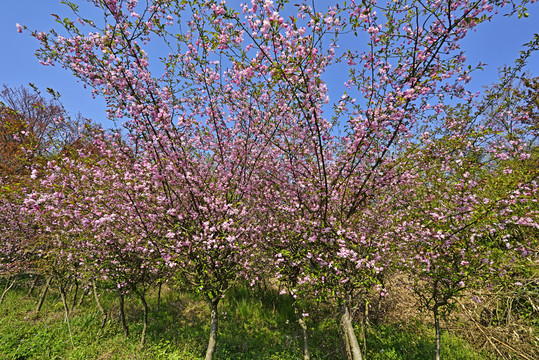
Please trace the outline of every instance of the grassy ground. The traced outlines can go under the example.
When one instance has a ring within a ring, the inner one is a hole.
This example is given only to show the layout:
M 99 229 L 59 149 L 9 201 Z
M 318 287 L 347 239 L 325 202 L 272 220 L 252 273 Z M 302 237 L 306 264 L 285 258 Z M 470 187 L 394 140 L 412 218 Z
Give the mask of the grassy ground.
M 111 315 L 105 326 L 101 329 L 101 316 L 95 305 L 92 295 L 87 295 L 81 306 L 75 308 L 71 314 L 69 325 L 65 322 L 62 303 L 57 292 L 51 291 L 40 314 L 33 314 L 38 296 L 26 296 L 27 288 L 19 287 L 11 290 L 0 308 L 0 359 L 175 359 L 188 360 L 203 359 L 209 327 L 208 320 L 209 312 L 205 303 L 199 300 L 195 295 L 164 291 L 160 309 L 156 311 L 157 299 L 153 291 L 149 297 L 151 312 L 146 345 L 142 348 L 139 343 L 142 329 L 142 307 L 136 299 L 129 299 L 126 308 L 131 334 L 126 339 L 119 323 L 117 301 L 112 294 L 103 293 L 102 302 Z M 276 291 L 254 291 L 241 287 L 232 291 L 220 304 L 221 319 L 218 344 L 215 360 L 261 359 L 276 360 L 300 359 L 302 346 L 299 327 L 295 322 L 290 298 L 278 295 Z M 372 327 L 367 334 L 367 360 L 390 359 L 417 360 L 434 358 L 433 330 L 418 322 L 405 324 L 399 323 Z M 312 358 L 332 360 L 345 359 L 341 337 L 335 316 L 330 311 L 329 307 L 319 306 L 320 310 L 310 309 L 309 329 Z M 486 359 L 483 355 L 474 352 L 468 345 L 453 334 L 444 333 L 443 358 L 447 360 Z M 357 334 L 361 337 L 362 332 L 358 329 Z

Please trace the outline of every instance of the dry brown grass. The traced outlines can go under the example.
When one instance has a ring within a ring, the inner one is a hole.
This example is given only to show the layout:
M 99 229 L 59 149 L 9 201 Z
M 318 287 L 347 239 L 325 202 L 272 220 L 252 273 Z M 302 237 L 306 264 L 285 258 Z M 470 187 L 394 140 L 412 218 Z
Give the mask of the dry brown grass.
M 533 325 L 533 315 L 537 323 L 538 309 L 528 318 L 523 318 L 513 309 L 508 306 L 507 302 L 512 301 L 511 294 L 482 293 L 474 300 L 471 293 L 466 293 L 457 301 L 455 311 L 446 319 L 442 320 L 442 327 L 447 331 L 453 332 L 468 342 L 477 350 L 493 354 L 493 358 L 508 360 L 512 359 L 533 360 L 539 359 L 539 336 L 537 327 Z M 417 298 L 411 288 L 411 281 L 404 276 L 394 276 L 386 286 L 388 293 L 387 297 L 372 296 L 370 300 L 369 320 L 374 323 L 384 323 L 388 324 L 422 322 L 430 326 L 433 322 L 432 316 L 420 308 Z M 365 310 L 360 307 L 358 312 L 360 322 Z M 503 311 L 499 310 L 503 307 Z

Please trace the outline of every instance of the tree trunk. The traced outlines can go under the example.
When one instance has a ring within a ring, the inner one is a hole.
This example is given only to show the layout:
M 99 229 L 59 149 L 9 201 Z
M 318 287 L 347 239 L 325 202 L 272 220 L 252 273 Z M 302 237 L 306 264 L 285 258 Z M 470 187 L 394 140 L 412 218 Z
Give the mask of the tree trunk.
M 71 306 L 71 312 L 75 308 L 77 297 L 78 296 L 79 284 L 77 280 L 75 278 L 75 286 L 74 293 Z
M 369 306 L 370 304 L 368 300 L 365 300 L 365 307 L 364 316 L 365 326 L 366 328 L 370 328 L 369 311 Z
M 441 356 L 441 333 L 440 329 L 439 318 L 438 308 L 436 305 L 433 310 L 434 315 L 435 331 L 436 341 L 435 358 L 436 360 L 440 360 Z
M 221 297 L 215 297 L 210 299 L 208 296 L 208 301 L 210 306 L 211 314 L 210 334 L 206 353 L 205 360 L 212 360 L 215 352 L 216 348 L 218 329 L 218 304 Z
M 33 280 L 30 288 L 27 294 L 25 295 L 28 297 L 32 296 L 34 288 L 35 288 L 39 279 L 39 276 L 37 275 L 36 274 Z
M 0 300 L 0 304 L 2 304 L 8 291 L 13 287 L 16 281 L 16 277 L 14 276 L 10 276 L 7 280 L 6 286 L 1 296 Z
M 91 289 L 87 286 L 86 288 L 79 299 L 79 300 L 76 305 L 78 307 L 80 307 L 82 304 L 86 296 L 90 290 Z
M 148 309 L 148 305 L 146 301 L 145 296 L 143 292 L 139 295 L 144 308 L 143 319 L 143 328 L 141 338 L 141 346 L 145 346 L 145 339 L 147 330 L 148 320 L 148 314 L 149 310 Z
M 363 345 L 363 353 L 367 354 L 367 331 L 370 330 L 369 309 L 369 301 L 365 300 L 364 322 L 364 323 L 362 327 Z
M 64 320 L 67 324 L 68 329 L 72 348 L 74 348 L 74 344 L 72 334 L 70 327 L 69 316 L 69 308 L 67 304 L 67 294 L 64 286 L 61 280 L 58 280 L 60 294 L 64 309 L 65 314 L 65 318 Z
M 120 291 L 119 296 L 119 305 L 120 309 L 119 310 L 120 314 L 120 318 L 124 332 L 125 336 L 128 337 L 129 335 L 129 328 L 126 321 L 124 305 L 124 296 Z
M 100 301 L 99 296 L 97 291 L 96 282 L 94 281 L 92 281 L 92 287 L 94 295 L 94 298 L 96 302 L 96 304 L 103 317 L 102 321 L 101 328 L 103 328 L 106 322 L 107 318 L 107 314 Z
M 163 283 L 159 283 L 158 286 L 158 292 L 157 307 L 157 311 L 159 311 L 160 307 L 161 298 L 162 284 Z
M 308 336 L 308 329 L 304 318 L 302 314 L 301 313 L 298 319 L 298 322 L 302 330 L 303 340 L 303 348 L 304 352 L 303 359 L 306 360 L 310 360 L 310 354 Z
M 344 338 L 346 355 L 347 356 L 347 360 L 353 360 L 352 355 L 350 348 L 350 342 L 348 334 L 345 329 L 344 320 L 343 316 L 341 314 L 339 326 L 342 330 L 342 334 Z
M 59 279 L 58 281 L 58 286 L 60 294 L 61 299 L 64 306 L 65 314 L 66 312 L 66 317 L 65 321 L 67 321 L 67 319 L 69 316 L 69 308 L 67 305 L 67 291 Z
M 302 312 L 300 308 L 299 310 L 298 304 L 294 301 L 294 305 L 293 303 L 295 313 L 298 323 L 300 326 L 302 330 L 303 344 L 303 359 L 306 360 L 310 360 L 310 353 L 308 337 L 308 329 Z
M 36 314 L 40 311 L 42 307 L 47 294 L 49 288 L 53 278 L 52 276 L 49 276 L 43 289 L 39 300 L 36 307 L 35 312 Z
M 345 340 L 347 347 L 347 351 L 349 351 L 352 357 L 352 360 L 362 360 L 362 356 L 359 344 L 353 328 L 350 311 L 350 296 L 347 296 L 343 303 L 342 308 L 342 323 L 343 329 L 345 336 Z

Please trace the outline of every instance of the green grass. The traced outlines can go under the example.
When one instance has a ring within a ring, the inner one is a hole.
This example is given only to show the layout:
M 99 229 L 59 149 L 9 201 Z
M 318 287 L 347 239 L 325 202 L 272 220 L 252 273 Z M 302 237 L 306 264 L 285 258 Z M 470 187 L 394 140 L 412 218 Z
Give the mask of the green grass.
M 411 324 L 403 324 L 383 325 L 372 329 L 367 335 L 367 359 L 372 360 L 380 360 L 384 359 L 391 360 L 429 360 L 434 359 L 435 347 L 432 329 L 418 322 Z M 463 360 L 481 360 L 487 358 L 473 350 L 470 346 L 456 336 L 443 331 L 442 336 L 442 350 L 441 355 L 442 359 Z
M 14 288 L 8 294 L 6 300 L 0 307 L 0 359 L 175 359 L 188 360 L 203 359 L 209 326 L 208 321 L 209 311 L 205 303 L 192 294 L 178 294 L 172 291 L 164 291 L 160 311 L 156 311 L 156 298 L 153 293 L 148 298 L 152 309 L 145 348 L 139 345 L 142 326 L 142 307 L 137 299 L 131 298 L 127 300 L 126 311 L 131 333 L 129 337 L 125 337 L 118 320 L 117 299 L 110 293 L 103 294 L 102 303 L 111 315 L 105 327 L 101 328 L 101 316 L 95 307 L 93 296 L 88 295 L 81 307 L 75 308 L 69 319 L 75 347 L 72 347 L 67 325 L 64 321 L 63 308 L 57 292 L 51 291 L 41 312 L 37 315 L 33 314 L 37 297 L 26 297 L 27 288 Z M 245 286 L 232 290 L 219 306 L 221 317 L 217 350 L 215 360 L 247 360 L 258 359 L 277 360 L 300 359 L 302 346 L 300 328 L 295 322 L 291 299 L 274 291 L 253 291 Z M 417 360 L 434 358 L 433 330 L 419 323 L 409 324 L 384 325 L 371 328 L 367 336 L 367 359 L 412 359 Z M 327 307 L 315 307 L 311 304 L 301 304 L 309 309 L 310 316 L 308 321 L 312 358 L 332 360 L 345 359 L 341 337 L 334 316 Z M 456 336 L 444 333 L 443 359 L 450 360 L 484 359 Z

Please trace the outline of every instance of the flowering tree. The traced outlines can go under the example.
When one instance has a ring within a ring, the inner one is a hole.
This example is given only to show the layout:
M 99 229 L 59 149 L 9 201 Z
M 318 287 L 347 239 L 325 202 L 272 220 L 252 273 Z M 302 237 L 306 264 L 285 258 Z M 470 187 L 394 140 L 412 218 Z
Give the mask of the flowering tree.
M 43 227 L 47 228 L 51 235 L 65 239 L 64 246 L 57 246 L 61 251 L 58 257 L 66 257 L 67 261 L 76 265 L 76 269 L 70 275 L 87 278 L 94 283 L 99 280 L 111 283 L 120 300 L 120 312 L 125 334 L 129 334 L 124 314 L 124 297 L 131 292 L 139 296 L 144 307 L 144 324 L 141 342 L 144 344 L 149 310 L 145 297 L 146 290 L 161 274 L 163 255 L 159 246 L 160 231 L 152 227 L 152 223 L 140 215 L 159 211 L 159 206 L 152 201 L 155 184 L 150 178 L 150 172 L 136 161 L 136 154 L 118 139 L 118 134 L 107 136 L 102 131 L 93 131 L 91 135 L 92 143 L 87 146 L 71 148 L 62 159 L 50 163 L 40 171 L 35 169 L 35 174 L 40 176 L 41 191 L 36 201 L 28 200 L 27 205 L 30 212 L 35 213 Z
M 404 255 L 402 262 L 407 272 L 413 274 L 414 288 L 423 306 L 433 313 L 436 331 L 436 358 L 440 359 L 440 315 L 451 311 L 453 302 L 472 284 L 484 278 L 503 276 L 506 258 L 498 251 L 499 241 L 504 241 L 503 251 L 510 253 L 509 257 L 529 253 L 530 244 L 516 243 L 505 229 L 514 226 L 539 227 L 537 213 L 533 204 L 537 196 L 537 181 L 539 173 L 527 165 L 534 152 L 537 131 L 530 119 L 530 112 L 518 107 L 508 107 L 509 97 L 492 107 L 492 93 L 476 106 L 470 104 L 454 108 L 446 107 L 444 118 L 446 124 L 437 133 L 423 133 L 423 148 L 416 153 L 409 154 L 410 158 L 420 161 L 422 168 L 413 182 L 403 185 L 409 195 L 394 207 L 402 213 L 399 217 L 401 221 L 394 234 L 401 240 Z M 485 109 L 489 109 L 489 116 L 482 116 Z M 456 122 L 455 118 L 469 120 Z
M 274 125 L 261 122 L 256 112 L 240 117 L 259 93 L 258 89 L 242 85 L 225 89 L 216 82 L 218 71 L 210 69 L 214 65 L 203 58 L 208 54 L 192 54 L 190 50 L 168 63 L 167 87 L 158 87 L 163 80 L 152 77 L 149 71 L 147 55 L 141 51 L 136 38 L 141 35 L 143 42 L 150 33 L 165 39 L 171 35 L 159 28 L 153 31 L 153 21 L 159 22 L 167 10 L 160 2 L 146 4 L 148 22 L 130 22 L 138 17 L 134 12 L 136 5 L 133 1 L 119 8 L 114 2 L 95 3 L 102 7 L 112 24 L 107 24 L 101 34 L 86 36 L 78 35 L 71 39 L 61 38 L 51 47 L 45 34 L 35 34 L 58 56 L 60 47 L 67 63 L 107 97 L 110 105 L 110 114 L 116 116 L 128 116 L 132 119 L 127 123 L 130 145 L 139 151 L 134 165 L 148 170 L 154 187 L 150 197 L 153 208 L 141 208 L 134 199 L 122 199 L 126 206 L 135 207 L 141 223 L 147 228 L 161 230 L 154 240 L 167 251 L 161 254 L 167 266 L 175 268 L 178 283 L 200 292 L 206 297 L 211 310 L 211 327 L 207 358 L 211 358 L 215 350 L 218 321 L 217 306 L 224 293 L 238 277 L 248 273 L 252 260 L 249 251 L 256 248 L 253 242 L 256 229 L 249 225 L 254 213 L 247 210 L 254 204 L 250 195 L 257 190 L 254 184 L 262 162 L 267 155 L 267 147 L 261 146 L 265 136 L 262 130 Z M 193 23 L 189 32 L 202 38 L 196 40 L 186 37 L 186 43 L 203 41 L 205 34 Z M 171 73 L 181 70 L 184 80 L 179 86 Z M 94 51 L 94 45 L 106 55 L 107 61 L 102 61 Z M 87 54 L 83 63 L 72 57 L 71 52 L 79 54 Z M 106 183 L 111 174 L 93 173 L 102 177 L 101 182 Z M 123 173 L 124 164 L 119 162 L 115 172 Z M 143 31 L 133 37 L 131 26 Z M 185 6 L 176 4 L 174 11 L 179 12 Z M 68 29 L 75 31 L 72 23 L 67 22 Z M 121 96 L 127 88 L 130 94 Z M 202 124 L 197 121 L 208 116 Z M 228 114 L 220 104 L 228 109 Z
M 279 239 L 276 254 L 278 262 L 295 266 L 309 264 L 298 274 L 295 270 L 292 275 L 327 285 L 325 291 L 340 293 L 347 342 L 351 345 L 350 352 L 355 359 L 362 358 L 350 320 L 350 299 L 356 289 L 374 285 L 367 274 L 383 270 L 390 249 L 392 213 L 384 203 L 388 196 L 400 198 L 406 194 L 395 193 L 399 183 L 411 183 L 425 164 L 419 163 L 408 165 L 397 156 L 420 146 L 422 132 L 439 128 L 447 96 L 468 97 L 463 85 L 470 77 L 463 65 L 465 59 L 458 49 L 458 41 L 490 12 L 494 4 L 479 3 L 445 4 L 391 4 L 376 9 L 384 15 L 377 15 L 373 6 L 352 3 L 351 7 L 331 7 L 327 13 L 318 13 L 315 8 L 304 4 L 291 25 L 285 21 L 281 24 L 275 15 L 268 20 L 270 43 L 258 53 L 277 60 L 272 77 L 291 90 L 289 101 L 284 105 L 283 113 L 290 115 L 277 141 L 282 160 L 278 174 L 286 174 L 272 181 L 287 193 L 284 197 L 288 202 L 279 204 L 291 217 L 290 226 Z M 349 70 L 346 93 L 334 105 L 332 117 L 324 117 L 327 88 L 320 80 L 334 63 Z M 331 39 L 329 47 L 322 47 L 322 37 L 347 32 L 368 34 L 370 41 L 367 49 L 347 49 L 339 56 L 337 48 L 340 38 Z M 305 41 L 289 40 L 295 33 L 287 28 L 309 30 L 299 36 Z M 381 214 L 387 217 L 377 225 L 372 219 Z M 257 24 L 258 14 L 254 14 L 249 25 Z M 284 54 L 279 50 L 287 46 L 294 50 Z M 306 27 L 300 27 L 301 19 L 306 19 Z M 287 252 L 278 250 L 288 246 Z
M 0 259 L 1 274 L 11 276 L 21 272 L 36 272 L 36 276 L 43 273 L 38 264 L 38 253 L 35 245 L 43 235 L 32 216 L 24 212 L 25 196 L 35 188 L 36 182 L 30 175 L 32 166 L 43 163 L 59 154 L 63 148 L 73 143 L 79 135 L 78 127 L 88 121 L 79 116 L 73 119 L 68 115 L 58 100 L 48 100 L 35 89 L 33 92 L 24 87 L 12 89 L 4 86 L 0 93 L 0 201 L 2 209 L 2 245 Z

